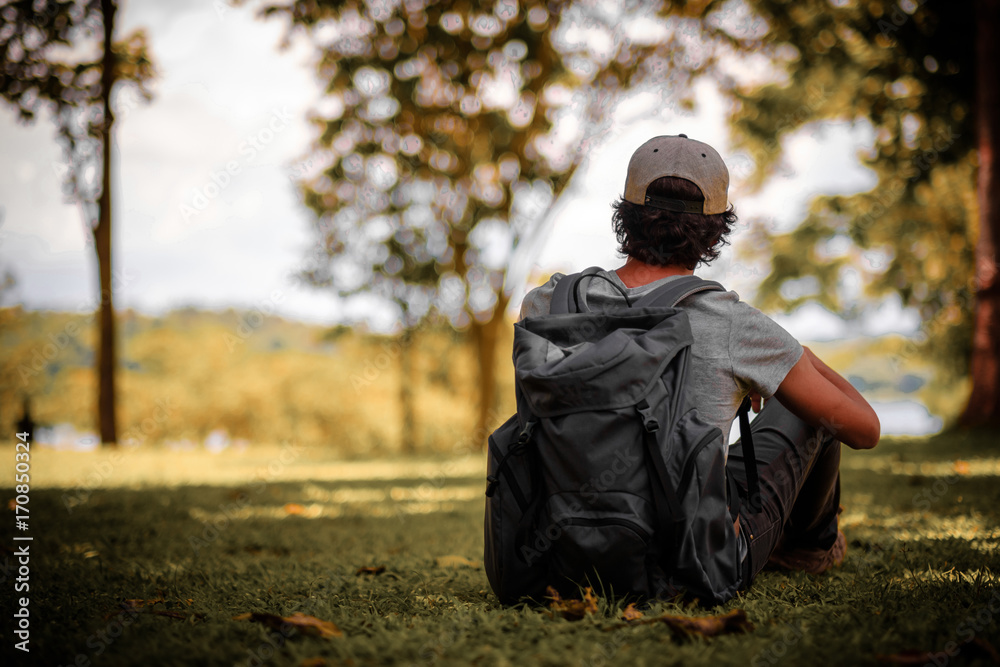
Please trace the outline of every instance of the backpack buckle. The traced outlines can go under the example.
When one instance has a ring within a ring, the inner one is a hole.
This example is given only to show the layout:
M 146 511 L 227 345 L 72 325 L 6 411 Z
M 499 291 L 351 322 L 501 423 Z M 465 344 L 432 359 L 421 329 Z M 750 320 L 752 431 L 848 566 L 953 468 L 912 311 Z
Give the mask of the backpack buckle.
M 487 486 L 485 494 L 488 497 L 493 497 L 499 484 L 499 477 L 508 463 L 508 459 L 512 456 L 519 456 L 523 454 L 526 448 L 534 429 L 538 422 L 534 419 L 530 419 L 525 425 L 518 437 L 516 442 L 511 445 L 507 451 L 501 458 L 498 464 L 494 475 L 487 475 Z
M 658 421 L 653 414 L 648 402 L 646 399 L 642 399 L 636 406 L 639 413 L 643 421 L 643 426 L 648 433 L 656 433 L 659 429 L 659 425 Z
M 486 477 L 488 483 L 485 494 L 488 497 L 493 497 L 499 482 L 499 480 L 496 476 L 490 475 Z

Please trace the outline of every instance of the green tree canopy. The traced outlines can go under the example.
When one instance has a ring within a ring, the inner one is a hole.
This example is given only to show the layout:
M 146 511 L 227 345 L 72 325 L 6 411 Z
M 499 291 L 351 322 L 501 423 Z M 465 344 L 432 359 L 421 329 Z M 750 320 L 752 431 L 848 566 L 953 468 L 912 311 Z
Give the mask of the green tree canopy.
M 870 193 L 816 197 L 803 224 L 786 233 L 757 228 L 751 248 L 772 255 L 772 271 L 760 287 L 762 307 L 791 309 L 810 299 L 848 315 L 859 311 L 863 300 L 895 293 L 923 316 L 930 349 L 954 369 L 968 360 L 973 312 L 973 256 L 979 234 L 975 183 L 977 152 L 974 18 L 972 4 L 939 8 L 911 0 L 716 1 L 615 6 L 572 2 L 452 2 L 417 0 L 395 4 L 303 0 L 265 10 L 305 29 L 319 49 L 318 73 L 328 90 L 314 117 L 319 134 L 310 157 L 322 170 L 302 182 L 305 201 L 315 214 L 320 250 L 309 279 L 345 294 L 374 291 L 406 305 L 410 318 L 437 312 L 457 327 L 469 326 L 478 346 L 482 381 L 481 426 L 490 406 L 495 333 L 509 296 L 511 270 L 594 143 L 605 137 L 616 104 L 627 92 L 643 87 L 660 95 L 666 105 L 689 104 L 692 80 L 707 76 L 733 99 L 733 141 L 756 165 L 750 184 L 760 186 L 781 160 L 783 138 L 807 124 L 832 120 L 871 123 L 876 143 L 863 159 L 879 180 Z M 762 67 L 776 72 L 777 80 L 762 86 L 743 84 L 735 71 Z M 847 282 L 863 285 L 861 295 L 841 287 Z
M 605 134 L 621 94 L 645 82 L 654 82 L 664 99 L 674 104 L 688 96 L 691 81 L 700 74 L 719 73 L 719 55 L 760 45 L 722 20 L 699 20 L 706 7 L 668 17 L 668 6 L 656 13 L 640 2 L 615 7 L 607 3 L 409 0 L 399 3 L 301 0 L 292 4 L 268 7 L 264 14 L 285 16 L 293 27 L 305 29 L 319 50 L 318 77 L 327 84 L 326 95 L 313 118 L 320 133 L 309 159 L 323 169 L 302 182 L 305 203 L 313 210 L 321 249 L 307 278 L 344 294 L 374 292 L 406 303 L 407 325 L 432 310 L 457 327 L 469 326 L 477 345 L 481 379 L 480 426 L 485 426 L 493 401 L 496 334 L 510 296 L 509 267 L 519 263 L 519 251 L 532 244 L 552 202 L 561 194 L 593 144 Z
M 753 252 L 770 253 L 772 270 L 760 287 L 762 307 L 791 309 L 810 299 L 844 314 L 859 311 L 858 296 L 842 289 L 846 282 L 861 282 L 866 298 L 895 294 L 921 314 L 927 350 L 939 359 L 953 378 L 967 374 L 976 301 L 974 296 L 975 250 L 980 234 L 976 182 L 980 133 L 976 127 L 977 67 L 975 3 L 921 3 L 913 0 L 807 1 L 751 0 L 766 32 L 765 39 L 784 79 L 762 87 L 735 91 L 734 136 L 738 147 L 747 151 L 758 164 L 754 180 L 759 186 L 782 157 L 782 138 L 810 123 L 831 120 L 871 122 L 875 144 L 861 159 L 877 176 L 876 188 L 859 194 L 816 197 L 802 223 L 787 233 L 757 229 Z

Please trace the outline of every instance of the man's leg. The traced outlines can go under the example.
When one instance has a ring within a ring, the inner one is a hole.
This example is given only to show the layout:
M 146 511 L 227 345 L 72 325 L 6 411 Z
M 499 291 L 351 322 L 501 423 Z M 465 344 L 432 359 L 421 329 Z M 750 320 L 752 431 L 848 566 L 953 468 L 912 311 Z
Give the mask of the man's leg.
M 750 515 L 746 500 L 740 514 L 741 530 L 745 532 L 749 548 L 744 567 L 744 586 L 748 586 L 781 542 L 781 550 L 815 550 L 823 552 L 833 547 L 838 537 L 840 443 L 828 431 L 811 427 L 790 412 L 775 399 L 771 399 L 750 425 L 760 480 L 761 512 Z M 730 448 L 727 471 L 744 491 L 747 487 L 742 442 Z

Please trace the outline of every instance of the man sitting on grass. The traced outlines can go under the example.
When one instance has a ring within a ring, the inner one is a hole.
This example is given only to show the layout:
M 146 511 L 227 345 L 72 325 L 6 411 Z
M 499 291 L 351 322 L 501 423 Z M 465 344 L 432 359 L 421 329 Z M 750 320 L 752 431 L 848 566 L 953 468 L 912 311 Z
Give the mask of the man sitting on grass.
M 845 535 L 838 530 L 840 443 L 856 449 L 871 449 L 879 442 L 880 422 L 868 402 L 842 377 L 767 316 L 741 300 L 735 292 L 706 291 L 693 294 L 678 305 L 688 313 L 694 339 L 687 386 L 703 419 L 728 434 L 741 402 L 748 394 L 758 415 L 751 425 L 760 478 L 762 511 L 753 514 L 742 510 L 736 520 L 745 589 L 766 564 L 818 573 L 842 562 L 846 551 Z M 729 173 L 721 157 L 712 147 L 682 135 L 653 137 L 635 152 L 628 167 L 624 195 L 614 206 L 613 225 L 626 264 L 616 270 L 599 273 L 606 279 L 586 281 L 586 299 L 592 310 L 618 309 L 679 276 L 692 275 L 696 266 L 716 259 L 737 218 L 728 201 Z M 548 314 L 553 291 L 563 274 L 556 274 L 545 284 L 531 291 L 522 302 L 521 318 Z M 747 487 L 741 443 L 731 446 L 726 468 L 745 496 Z

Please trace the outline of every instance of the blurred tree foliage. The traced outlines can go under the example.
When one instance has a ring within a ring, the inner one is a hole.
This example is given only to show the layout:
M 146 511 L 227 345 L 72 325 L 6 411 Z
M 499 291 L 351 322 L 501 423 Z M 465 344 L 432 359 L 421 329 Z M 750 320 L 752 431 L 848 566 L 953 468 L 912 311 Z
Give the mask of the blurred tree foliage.
M 988 138 L 977 125 L 977 103 L 982 86 L 977 84 L 977 69 L 991 68 L 995 98 L 996 61 L 977 61 L 976 3 L 946 3 L 876 0 L 748 0 L 761 23 L 760 31 L 784 79 L 762 87 L 735 91 L 734 134 L 736 144 L 756 161 L 755 184 L 760 185 L 782 158 L 782 138 L 813 122 L 826 120 L 871 121 L 875 136 L 874 148 L 862 158 L 878 177 L 877 187 L 866 193 L 816 197 L 802 223 L 789 232 L 757 230 L 754 253 L 770 253 L 772 270 L 760 287 L 762 307 L 791 309 L 810 299 L 838 312 L 858 311 L 858 295 L 844 285 L 862 284 L 865 297 L 878 297 L 897 292 L 904 305 L 919 309 L 926 343 L 920 351 L 939 358 L 947 382 L 968 373 L 975 308 L 985 309 L 983 283 L 976 295 L 976 244 L 992 247 L 996 213 L 979 225 L 981 199 L 977 202 L 978 142 Z M 978 420 L 997 419 L 996 330 L 993 324 L 993 393 Z M 992 27 L 980 31 L 978 40 L 996 40 L 996 1 L 978 3 L 993 6 Z M 986 248 L 987 261 L 996 275 L 996 251 Z
M 98 374 L 97 418 L 102 442 L 112 444 L 117 441 L 115 398 L 115 338 L 112 273 L 111 133 L 115 119 L 111 100 L 117 82 L 135 83 L 141 96 L 150 99 L 145 84 L 154 76 L 144 30 L 135 30 L 120 41 L 113 41 L 117 3 L 111 0 L 7 0 L 0 3 L 0 96 L 17 109 L 20 120 L 32 123 L 40 109 L 51 113 L 67 157 L 64 188 L 69 200 L 80 204 L 98 261 L 100 296 L 95 307 L 99 310 L 100 352 L 97 356 Z
M 510 293 L 530 270 L 535 241 L 549 209 L 594 144 L 608 129 L 613 109 L 623 92 L 652 80 L 663 100 L 673 104 L 687 97 L 693 77 L 718 72 L 720 55 L 760 47 L 759 41 L 721 28 L 708 3 L 653 11 L 643 2 L 609 3 L 499 0 L 370 2 L 299 0 L 266 8 L 263 14 L 283 16 L 294 29 L 303 29 L 319 51 L 317 71 L 327 90 L 313 117 L 319 131 L 301 182 L 305 202 L 315 213 L 318 244 L 307 279 L 345 294 L 374 293 L 406 306 L 406 327 L 429 315 L 471 331 L 480 376 L 478 433 L 486 434 L 495 400 L 495 351 Z

